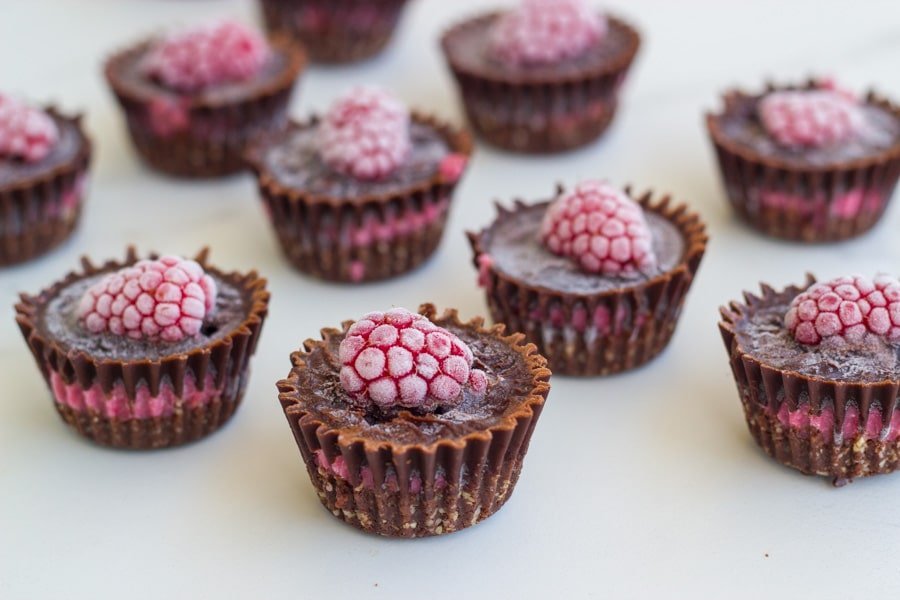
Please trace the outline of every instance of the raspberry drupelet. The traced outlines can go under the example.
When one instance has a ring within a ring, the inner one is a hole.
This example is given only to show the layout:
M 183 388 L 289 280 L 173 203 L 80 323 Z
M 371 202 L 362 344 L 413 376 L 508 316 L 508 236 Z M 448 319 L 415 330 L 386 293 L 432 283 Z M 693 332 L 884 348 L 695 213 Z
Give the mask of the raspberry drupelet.
M 169 256 L 153 260 L 143 260 L 104 277 L 85 292 L 78 307 L 77 316 L 89 332 L 97 334 L 105 332 L 137 339 L 160 339 L 166 342 L 176 342 L 199 333 L 204 319 L 214 306 L 217 292 L 215 282 L 196 261 Z
M 389 176 L 405 161 L 411 151 L 410 128 L 410 115 L 406 106 L 394 96 L 383 90 L 373 87 L 358 87 L 337 100 L 324 116 L 318 132 L 319 149 L 324 162 L 337 172 L 363 180 L 378 180 Z
M 58 127 L 51 117 L 43 111 L 0 93 L 0 157 L 18 159 L 31 163 L 42 161 L 52 150 L 59 138 Z
M 384 412 L 403 408 L 430 411 L 440 408 L 453 408 L 463 400 L 463 387 L 468 386 L 476 393 L 484 393 L 487 384 L 485 372 L 472 368 L 474 359 L 471 350 L 457 336 L 431 322 L 428 318 L 399 307 L 389 311 L 369 313 L 350 327 L 339 349 L 341 385 L 360 408 L 376 408 Z
M 862 126 L 863 119 L 858 103 L 845 92 L 828 89 L 780 91 L 771 93 L 761 100 L 759 107 L 760 118 L 768 134 L 781 145 L 795 148 L 827 146 L 845 141 L 853 137 Z
M 890 275 L 880 275 L 873 279 L 857 275 L 837 278 L 823 283 L 816 283 L 794 298 L 785 316 L 785 325 L 797 341 L 804 344 L 815 345 L 829 338 L 841 338 L 847 341 L 860 341 L 867 333 L 883 336 L 892 341 L 900 341 L 900 280 Z
M 586 181 L 576 186 L 572 191 L 561 194 L 548 208 L 541 225 L 540 236 L 545 247 L 555 254 L 568 257 L 576 261 L 585 272 L 630 278 L 652 271 L 656 265 L 656 258 L 652 246 L 652 237 L 641 207 L 626 195 L 608 183 L 597 181 Z
M 519 7 L 504 14 L 491 29 L 490 47 L 493 54 L 503 62 L 514 65 L 551 64 L 579 56 L 600 41 L 606 33 L 608 26 L 605 17 L 593 9 L 583 0 L 524 0 Z

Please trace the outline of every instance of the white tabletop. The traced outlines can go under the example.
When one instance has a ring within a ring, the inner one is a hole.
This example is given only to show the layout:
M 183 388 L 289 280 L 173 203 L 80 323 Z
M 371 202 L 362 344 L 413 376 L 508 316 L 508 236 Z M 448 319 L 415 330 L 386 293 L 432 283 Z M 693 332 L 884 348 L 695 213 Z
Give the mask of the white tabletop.
M 159 176 L 137 162 L 119 112 L 101 77 L 100 62 L 108 52 L 160 27 L 225 15 L 257 20 L 254 2 L 233 0 L 4 0 L 0 22 L 0 88 L 38 100 L 53 99 L 69 110 L 84 110 L 97 148 L 89 203 L 79 233 L 46 258 L 0 272 L 0 304 L 8 307 L 0 327 L 0 590 L 1 598 L 422 598 L 589 597 L 855 598 L 899 591 L 900 474 L 861 480 L 841 489 L 776 465 L 755 446 L 746 428 L 716 325 L 718 306 L 763 280 L 777 284 L 799 282 L 808 269 L 822 276 L 892 270 L 900 263 L 900 206 L 891 206 L 881 225 L 864 238 L 837 245 L 808 247 L 767 240 L 738 223 L 727 208 L 700 117 L 726 85 L 757 86 L 764 78 L 832 74 L 859 90 L 871 84 L 900 99 L 900 4 L 894 0 L 755 0 L 617 0 L 612 7 L 640 27 L 646 41 L 624 91 L 622 111 L 603 141 L 581 151 L 550 158 L 519 157 L 479 146 L 471 171 L 459 188 L 446 236 L 437 254 L 423 269 L 394 281 L 360 287 L 334 286 L 300 276 L 283 260 L 260 206 L 251 176 L 191 184 Z M 515 493 L 502 511 L 476 527 L 452 535 L 416 541 L 380 539 L 343 524 L 320 507 L 276 398 L 274 383 L 288 372 L 288 354 L 324 326 L 392 305 L 414 307 L 427 299 L 471 315 L 486 313 L 463 232 L 491 220 L 493 198 L 545 197 L 556 183 L 597 176 L 671 192 L 704 214 L 712 241 L 669 350 L 642 370 L 605 379 L 556 378 Z M 262 271 L 270 280 L 272 301 L 244 404 L 230 425 L 205 441 L 178 450 L 141 453 L 112 451 L 86 443 L 62 424 L 11 316 L 16 291 L 37 291 L 71 269 L 83 252 L 99 258 L 120 256 L 127 244 L 186 255 L 209 243 L 217 265 Z M 460 106 L 435 41 L 444 25 L 491 4 L 488 0 L 413 1 L 392 47 L 380 58 L 355 67 L 308 70 L 291 109 L 296 116 L 318 108 L 353 83 L 373 82 L 393 88 L 410 103 L 460 121 Z

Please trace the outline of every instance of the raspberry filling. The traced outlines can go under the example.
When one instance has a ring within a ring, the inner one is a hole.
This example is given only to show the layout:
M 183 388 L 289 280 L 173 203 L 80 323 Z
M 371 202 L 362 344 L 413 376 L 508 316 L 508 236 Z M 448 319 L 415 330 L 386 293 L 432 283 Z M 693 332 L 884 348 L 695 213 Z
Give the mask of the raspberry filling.
M 760 102 L 758 107 L 760 120 L 768 134 L 781 145 L 794 148 L 810 147 L 815 148 L 837 144 L 852 139 L 863 126 L 864 118 L 857 102 L 845 93 L 823 89 L 796 91 L 779 91 L 768 94 Z
M 463 387 L 467 386 L 478 395 L 484 393 L 487 385 L 486 375 L 482 370 L 472 368 L 474 357 L 469 347 L 451 332 L 434 324 L 428 318 L 398 307 L 390 311 L 369 313 L 350 327 L 339 348 L 341 386 L 351 396 L 358 407 L 388 412 L 401 408 L 416 409 L 425 412 L 453 408 L 461 403 Z
M 627 278 L 632 278 L 654 271 L 658 265 L 652 245 L 652 235 L 640 205 L 606 182 L 586 181 L 576 186 L 574 190 L 562 193 L 547 209 L 540 230 L 541 241 L 550 252 L 573 259 L 585 272 Z
M 370 87 L 358 87 L 337 100 L 324 116 L 318 131 L 318 145 L 323 161 L 337 172 L 363 180 L 381 180 L 395 172 L 406 160 L 411 151 L 410 116 L 408 109 L 397 98 L 382 90 Z
M 501 16 L 490 30 L 490 53 L 501 62 L 513 65 L 544 65 L 557 63 L 580 56 L 600 42 L 607 32 L 608 26 L 606 19 L 594 10 L 583 0 L 524 0 L 519 6 Z
M 56 122 L 45 112 L 5 95 L 0 94 L 0 157 L 34 163 L 39 162 L 48 156 L 58 142 L 60 135 Z
M 143 260 L 106 276 L 87 290 L 82 297 L 76 312 L 78 319 L 90 333 L 97 334 L 106 332 L 135 339 L 160 339 L 166 342 L 177 342 L 198 334 L 205 318 L 215 304 L 217 291 L 215 282 L 197 262 L 167 255 L 155 260 Z
M 182 92 L 193 92 L 217 85 L 248 80 L 259 73 L 271 53 L 269 45 L 260 34 L 238 22 L 225 20 L 215 23 L 194 27 L 171 35 L 156 43 L 147 54 L 144 65 L 145 73 L 170 88 Z

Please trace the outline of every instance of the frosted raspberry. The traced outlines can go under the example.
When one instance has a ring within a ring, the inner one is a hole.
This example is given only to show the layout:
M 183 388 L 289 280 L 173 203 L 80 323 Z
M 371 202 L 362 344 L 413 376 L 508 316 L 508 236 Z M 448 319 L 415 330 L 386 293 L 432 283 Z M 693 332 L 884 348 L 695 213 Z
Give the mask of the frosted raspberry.
M 608 25 L 605 17 L 587 5 L 584 0 L 523 0 L 520 6 L 504 14 L 497 20 L 490 33 L 490 47 L 493 54 L 502 61 L 513 65 L 538 64 L 552 64 L 580 55 L 599 42 L 606 33 Z
M 258 73 L 263 66 L 270 53 L 268 44 L 261 35 L 241 23 L 227 20 L 195 27 L 168 36 L 153 46 L 146 58 L 145 68 L 148 75 L 156 78 L 164 84 L 176 90 L 188 92 L 219 84 L 246 80 Z
M 652 248 L 652 237 L 641 207 L 621 191 L 605 182 L 587 181 L 580 184 L 571 192 L 564 192 L 548 207 L 543 220 L 540 233 L 541 239 L 547 249 L 556 254 L 574 259 L 585 272 L 630 278 L 652 271 L 656 266 L 656 258 Z
M 0 157 L 19 159 L 29 162 L 37 162 L 45 158 L 51 151 L 59 139 L 59 132 L 55 121 L 46 113 L 0 93 Z
M 360 407 L 367 408 L 373 405 L 383 411 L 401 407 L 432 411 L 440 407 L 453 408 L 463 400 L 462 390 L 467 384 L 474 393 L 484 393 L 487 384 L 485 372 L 472 368 L 474 357 L 468 346 L 452 333 L 434 324 L 425 317 L 400 308 L 385 312 L 374 312 L 365 316 L 350 327 L 339 349 L 341 385 Z
M 789 147 L 819 147 L 833 144 L 848 140 L 859 132 L 863 124 L 863 117 L 858 104 L 845 93 L 826 89 L 797 91 L 780 91 L 771 93 L 762 99 L 759 105 L 759 116 L 768 134 L 780 144 Z
M 361 180 L 377 180 L 389 176 L 406 160 L 411 148 L 409 111 L 397 98 L 381 89 L 370 87 L 358 87 L 337 100 L 326 113 L 318 129 L 318 145 L 323 160 L 334 170 Z
M 97 334 L 107 332 L 136 339 L 161 339 L 167 342 L 176 342 L 199 333 L 204 320 L 215 304 L 216 286 L 214 281 L 196 261 L 170 256 L 152 260 L 143 260 L 104 277 L 85 292 L 77 309 L 77 316 L 89 332 Z
M 837 278 L 823 283 L 816 283 L 793 299 L 785 316 L 785 325 L 797 341 L 804 344 L 815 345 L 827 338 L 838 336 L 848 341 L 858 341 L 868 333 L 886 337 L 890 341 L 900 341 L 900 279 L 886 275 L 880 275 L 873 279 L 858 275 Z

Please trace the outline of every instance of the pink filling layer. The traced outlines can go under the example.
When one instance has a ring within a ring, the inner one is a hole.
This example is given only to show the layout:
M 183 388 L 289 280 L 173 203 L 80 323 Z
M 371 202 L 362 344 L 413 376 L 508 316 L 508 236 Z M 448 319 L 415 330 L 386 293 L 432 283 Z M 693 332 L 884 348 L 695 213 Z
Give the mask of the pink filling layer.
M 334 476 L 349 482 L 351 477 L 346 463 L 342 456 L 338 456 L 330 463 L 322 449 L 315 451 L 316 460 L 319 467 Z M 361 466 L 360 471 L 360 477 L 363 487 L 370 489 L 374 489 L 374 481 L 371 469 L 367 466 Z M 409 493 L 418 494 L 423 488 L 421 477 L 418 473 L 413 472 L 410 476 L 409 487 Z M 385 478 L 384 487 L 390 490 L 399 491 L 396 473 L 390 471 Z M 447 481 L 443 473 L 439 472 L 435 475 L 434 490 L 439 491 L 447 486 Z
M 51 386 L 55 400 L 77 412 L 92 411 L 108 418 L 121 420 L 165 417 L 173 414 L 176 406 L 180 405 L 185 408 L 193 408 L 202 406 L 221 395 L 222 390 L 215 387 L 215 383 L 211 374 L 207 374 L 203 389 L 198 389 L 194 377 L 189 375 L 185 377 L 183 394 L 179 397 L 169 382 L 164 382 L 156 396 L 151 395 L 148 387 L 142 384 L 137 387 L 135 399 L 128 398 L 123 382 L 117 383 L 109 394 L 105 393 L 98 382 L 86 390 L 77 383 L 67 383 L 55 372 L 51 372 Z
M 188 129 L 190 122 L 189 111 L 187 105 L 177 98 L 159 97 L 153 99 L 148 106 L 148 116 L 151 129 L 155 134 L 161 137 L 167 137 Z
M 826 198 L 820 195 L 812 197 L 788 193 L 777 190 L 763 190 L 759 192 L 761 204 L 768 208 L 793 212 L 802 215 L 810 215 L 827 210 L 830 215 L 839 218 L 852 218 L 862 213 L 877 213 L 882 207 L 884 198 L 881 193 L 876 191 L 867 191 L 863 188 L 856 188 L 835 197 L 829 204 Z
M 882 430 L 882 416 L 879 407 L 872 407 L 863 428 L 861 426 L 859 409 L 854 405 L 850 405 L 846 410 L 843 424 L 840 434 L 845 439 L 851 439 L 862 433 L 866 439 L 879 439 L 892 441 L 900 437 L 900 411 L 895 411 L 886 430 Z M 811 428 L 827 435 L 835 435 L 835 421 L 834 412 L 831 407 L 823 408 L 819 415 L 811 414 L 808 404 L 802 404 L 791 412 L 786 401 L 778 411 L 777 417 L 782 424 L 793 429 L 805 430 Z
M 448 201 L 444 199 L 440 202 L 426 204 L 421 211 L 407 212 L 402 215 L 388 214 L 383 221 L 373 216 L 366 219 L 362 225 L 351 224 L 349 228 L 349 234 L 351 242 L 354 246 L 364 246 L 381 241 L 387 241 L 426 228 L 443 216 L 447 209 Z

